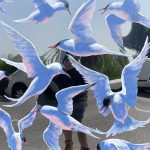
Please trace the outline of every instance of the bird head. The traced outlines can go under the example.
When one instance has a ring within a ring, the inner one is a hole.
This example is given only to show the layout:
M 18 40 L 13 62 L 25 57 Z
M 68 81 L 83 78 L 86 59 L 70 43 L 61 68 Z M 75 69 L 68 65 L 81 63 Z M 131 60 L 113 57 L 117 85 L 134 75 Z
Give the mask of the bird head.
M 66 1 L 64 2 L 66 9 L 71 16 L 70 6 L 69 8 L 69 3 Z
M 105 98 L 103 101 L 103 105 L 100 109 L 100 112 L 105 112 L 109 106 L 111 101 L 111 98 L 109 97 Z
M 22 132 L 20 135 L 20 136 L 22 143 L 25 143 L 26 145 L 27 141 L 26 138 Z
M 99 10 L 101 13 L 102 14 L 104 14 L 106 11 L 111 9 L 111 6 L 112 2 L 108 4 L 103 8 Z
M 71 78 L 67 72 L 66 71 L 63 65 L 57 62 L 55 62 L 47 66 L 48 70 L 49 68 L 51 72 L 53 69 L 54 74 L 56 75 L 60 74 L 64 74 Z
M 65 41 L 66 43 L 66 41 L 70 39 L 65 39 L 63 40 L 62 40 L 57 43 L 53 45 L 48 47 L 49 48 L 53 48 L 51 49 L 57 48 L 61 48 L 61 45 L 63 45 Z

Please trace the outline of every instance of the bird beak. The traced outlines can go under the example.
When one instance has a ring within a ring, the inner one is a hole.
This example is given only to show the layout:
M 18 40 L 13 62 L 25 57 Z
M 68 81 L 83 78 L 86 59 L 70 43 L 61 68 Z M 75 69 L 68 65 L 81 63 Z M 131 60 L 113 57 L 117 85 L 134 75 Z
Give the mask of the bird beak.
M 101 13 L 101 15 L 105 13 L 107 9 L 105 8 L 107 7 L 103 8 L 99 10 Z
M 57 48 L 57 45 L 52 45 L 54 46 L 51 46 L 47 47 L 52 49 Z
M 35 112 L 37 113 L 38 111 L 38 109 L 35 109 L 35 110 L 32 111 Z
M 71 17 L 71 14 L 72 16 L 70 9 L 68 8 L 67 10 Z
M 105 13 L 110 5 L 112 4 L 112 2 L 110 3 L 105 7 L 99 10 L 99 11 L 103 11 L 101 13 L 101 15 Z
M 104 113 L 107 109 L 107 107 L 106 106 L 102 106 L 99 111 L 99 112 L 103 112 Z

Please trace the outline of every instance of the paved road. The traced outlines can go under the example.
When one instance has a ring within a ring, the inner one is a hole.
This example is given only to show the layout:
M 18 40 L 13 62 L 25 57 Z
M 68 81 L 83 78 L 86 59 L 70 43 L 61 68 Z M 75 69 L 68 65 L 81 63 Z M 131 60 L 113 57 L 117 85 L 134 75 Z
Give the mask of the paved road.
M 48 121 L 39 114 L 38 113 L 36 121 L 34 122 L 33 126 L 26 130 L 25 131 L 25 136 L 26 134 L 28 144 L 27 145 L 23 145 L 23 150 L 48 150 L 47 146 L 45 144 L 42 139 L 42 133 L 47 126 L 48 125 Z M 90 93 L 89 92 L 88 108 L 87 108 L 83 123 L 89 127 L 98 128 L 103 131 L 106 131 L 112 125 L 113 121 L 112 116 L 106 117 L 108 118 L 104 118 L 99 114 L 98 114 L 94 99 L 92 94 Z M 135 118 L 141 120 L 145 120 L 150 117 L 150 108 L 149 109 L 150 103 L 150 93 L 146 92 L 141 92 L 143 93 L 139 93 L 138 100 L 138 104 L 137 106 L 138 110 L 132 109 L 130 109 L 129 113 Z M 137 143 L 150 142 L 150 125 L 148 125 L 144 128 L 140 128 L 131 132 L 122 133 L 122 134 L 115 136 L 115 138 L 119 138 L 127 140 L 133 142 Z M 10 113 L 13 119 L 19 119 L 28 114 L 34 105 L 34 100 L 32 99 L 33 100 L 29 100 L 24 104 L 18 108 L 3 108 Z M 0 150 L 8 150 L 6 139 L 4 134 L 2 130 L 0 128 Z M 94 150 L 98 141 L 99 140 L 89 137 L 88 138 L 88 142 L 91 149 L 92 150 Z M 79 145 L 75 133 L 74 136 L 75 150 L 80 150 Z M 63 136 L 61 136 L 60 140 L 60 144 L 63 150 L 64 144 L 63 140 Z M 140 112 L 141 109 L 149 110 L 148 112 Z M 103 136 L 101 136 L 101 140 L 107 139 Z M 14 122 L 14 125 L 17 132 L 16 122 Z M 1 101 L 1 105 L 5 103 L 2 103 Z

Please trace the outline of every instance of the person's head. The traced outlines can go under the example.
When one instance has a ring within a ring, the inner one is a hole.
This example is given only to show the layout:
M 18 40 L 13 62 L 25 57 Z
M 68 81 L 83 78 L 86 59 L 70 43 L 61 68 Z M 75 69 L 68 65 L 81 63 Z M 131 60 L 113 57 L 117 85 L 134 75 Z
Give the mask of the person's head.
M 60 57 L 59 62 L 64 65 L 65 69 L 68 70 L 74 68 L 68 58 L 67 54 L 70 54 L 64 51 L 61 51 L 60 53 Z M 77 56 L 73 56 L 76 61 L 80 61 L 80 57 Z

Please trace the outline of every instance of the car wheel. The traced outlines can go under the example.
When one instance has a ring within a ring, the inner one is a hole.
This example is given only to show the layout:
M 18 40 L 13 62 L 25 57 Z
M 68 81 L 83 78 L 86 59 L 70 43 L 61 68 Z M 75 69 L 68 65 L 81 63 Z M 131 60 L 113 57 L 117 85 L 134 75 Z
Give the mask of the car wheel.
M 25 92 L 27 88 L 24 84 L 19 84 L 15 86 L 14 87 L 12 91 L 12 97 L 15 98 L 20 98 Z

